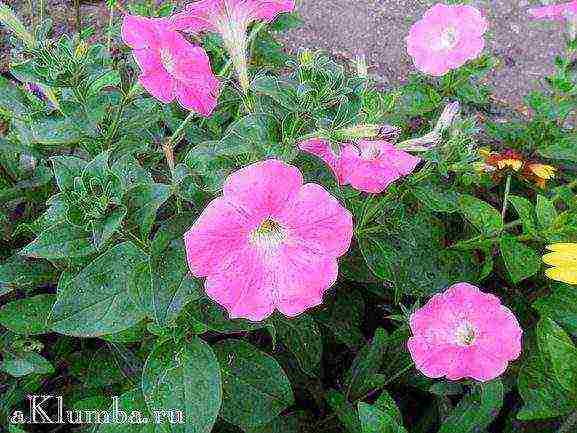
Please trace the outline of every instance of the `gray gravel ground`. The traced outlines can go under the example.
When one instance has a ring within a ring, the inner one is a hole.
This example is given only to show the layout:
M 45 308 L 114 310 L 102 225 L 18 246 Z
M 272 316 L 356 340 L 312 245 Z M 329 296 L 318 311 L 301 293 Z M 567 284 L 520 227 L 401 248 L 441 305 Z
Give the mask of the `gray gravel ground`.
M 413 69 L 410 57 L 406 54 L 405 38 L 412 23 L 419 19 L 426 10 L 438 1 L 424 0 L 302 0 L 300 10 L 306 24 L 301 28 L 291 31 L 286 39 L 291 48 L 306 47 L 316 47 L 341 56 L 352 58 L 356 52 L 364 52 L 373 68 L 372 72 L 381 75 L 393 85 L 403 81 Z M 497 96 L 517 104 L 527 92 L 539 88 L 539 81 L 550 71 L 555 56 L 561 52 L 563 45 L 563 25 L 555 22 L 529 20 L 526 11 L 530 6 L 540 6 L 545 3 L 538 0 L 475 0 L 470 3 L 484 11 L 490 22 L 487 49 L 501 60 L 499 68 L 489 79 L 495 87 Z M 566 0 L 554 0 L 548 3 L 559 3 Z
M 305 22 L 301 28 L 293 30 L 283 37 L 291 51 L 302 47 L 319 48 L 342 58 L 352 58 L 357 52 L 365 52 L 372 68 L 371 72 L 384 78 L 392 85 L 402 82 L 413 69 L 405 48 L 405 37 L 412 23 L 419 19 L 427 8 L 437 2 L 433 0 L 300 0 L 299 10 Z M 520 102 L 523 96 L 531 90 L 539 88 L 539 81 L 549 72 L 555 55 L 560 53 L 563 42 L 563 25 L 555 22 L 529 20 L 525 11 L 530 7 L 544 4 L 548 0 L 473 0 L 471 3 L 483 10 L 490 21 L 487 49 L 501 59 L 500 68 L 489 78 L 496 88 L 496 96 L 514 103 Z M 49 14 L 53 17 L 60 32 L 74 23 L 74 13 L 70 0 L 46 0 Z M 82 6 L 87 21 L 99 28 L 105 27 L 108 19 L 107 11 L 103 3 Z M 24 13 L 28 7 L 28 0 L 4 0 L 20 13 Z M 559 3 L 567 0 L 549 0 L 549 3 Z M 185 0 L 176 2 L 185 5 Z

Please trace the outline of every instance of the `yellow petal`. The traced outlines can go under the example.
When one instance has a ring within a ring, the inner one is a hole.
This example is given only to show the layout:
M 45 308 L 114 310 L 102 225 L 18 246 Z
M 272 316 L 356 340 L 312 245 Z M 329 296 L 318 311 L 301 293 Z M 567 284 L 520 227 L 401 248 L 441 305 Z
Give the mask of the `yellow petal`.
M 551 279 L 558 281 L 564 282 L 570 284 L 577 284 L 577 269 L 554 268 L 550 268 L 545 271 L 547 276 Z
M 548 245 L 546 248 L 551 251 L 573 254 L 577 255 L 577 243 L 556 243 L 554 244 Z
M 556 169 L 556 168 L 549 165 L 541 164 L 532 164 L 529 168 L 535 175 L 542 179 L 546 179 L 547 180 L 551 179 L 555 177 Z
M 543 256 L 543 260 L 546 264 L 566 268 L 573 268 L 577 271 L 577 254 L 565 253 L 553 252 L 547 254 Z

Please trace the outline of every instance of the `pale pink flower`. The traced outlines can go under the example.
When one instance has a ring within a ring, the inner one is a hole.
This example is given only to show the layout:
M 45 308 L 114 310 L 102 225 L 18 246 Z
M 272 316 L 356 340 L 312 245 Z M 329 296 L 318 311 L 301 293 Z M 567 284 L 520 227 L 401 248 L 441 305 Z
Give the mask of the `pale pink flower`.
M 413 59 L 416 68 L 425 73 L 435 76 L 442 76 L 451 70 L 455 69 L 476 58 L 482 53 L 485 43 L 483 36 L 487 29 L 488 23 L 479 10 L 469 5 L 446 5 L 439 3 L 429 9 L 421 20 L 413 24 L 407 37 L 407 52 Z
M 171 17 L 173 28 L 197 34 L 203 32 L 214 32 L 220 34 L 233 61 L 242 89 L 246 92 L 249 87 L 249 82 L 247 64 L 247 31 L 249 24 L 255 21 L 261 21 L 272 22 L 280 13 L 293 11 L 295 7 L 295 0 L 201 0 L 187 5 L 184 11 Z
M 533 18 L 540 19 L 551 19 L 555 20 L 562 21 L 566 19 L 572 15 L 577 15 L 577 1 L 568 2 L 560 4 L 544 6 L 529 9 L 528 12 Z
M 184 237 L 189 267 L 193 275 L 206 278 L 205 287 L 207 295 L 227 310 L 231 318 L 245 318 L 257 322 L 269 316 L 276 309 L 287 316 L 295 316 L 314 306 L 321 304 L 323 295 L 336 280 L 338 272 L 337 258 L 345 254 L 349 248 L 353 229 L 352 214 L 322 187 L 313 183 L 303 184 L 303 176 L 297 168 L 274 158 L 250 165 L 232 174 L 225 182 L 222 196 L 211 202 Z
M 165 103 L 169 103 L 176 99 L 182 107 L 196 112 L 204 116 L 210 116 L 216 106 L 219 88 L 219 82 L 212 72 L 209 59 L 205 51 L 200 47 L 192 45 L 181 35 L 170 28 L 167 20 L 127 15 L 123 19 L 122 32 L 122 40 L 133 49 L 133 54 L 142 72 L 139 78 L 140 84 L 152 95 L 157 99 Z
M 338 154 L 332 147 L 328 140 L 320 139 L 311 139 L 299 143 L 300 149 L 319 157 L 331 168 L 340 185 L 345 185 L 349 184 L 354 188 L 361 191 L 372 193 L 379 193 L 385 190 L 390 184 L 398 179 L 411 173 L 417 166 L 421 159 L 399 149 L 387 141 L 374 141 L 362 140 L 355 143 L 345 143 Z
M 479 381 L 489 381 L 499 376 L 506 370 L 509 361 L 517 359 L 521 352 L 522 331 L 515 316 L 507 307 L 503 306 L 496 296 L 482 292 L 476 287 L 467 283 L 457 283 L 443 293 L 434 295 L 427 304 L 413 313 L 410 319 L 410 325 L 413 335 L 408 342 L 408 348 L 417 368 L 427 377 L 436 378 L 446 376 L 451 381 L 469 377 Z

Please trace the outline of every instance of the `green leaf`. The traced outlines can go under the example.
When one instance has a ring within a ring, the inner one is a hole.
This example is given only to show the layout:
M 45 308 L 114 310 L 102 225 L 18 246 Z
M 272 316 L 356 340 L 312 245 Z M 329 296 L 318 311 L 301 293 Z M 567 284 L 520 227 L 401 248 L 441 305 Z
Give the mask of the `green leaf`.
M 226 334 L 248 331 L 264 328 L 267 325 L 263 322 L 253 322 L 242 319 L 227 319 L 228 313 L 221 307 L 216 304 L 211 300 L 207 298 L 202 298 L 187 305 L 186 310 L 195 320 L 206 325 L 206 327 L 213 331 Z
M 82 137 L 82 118 L 77 116 L 71 116 L 62 118 L 48 117 L 41 119 L 36 119 L 25 126 L 29 135 L 29 139 L 32 143 L 36 143 L 49 146 L 53 146 L 72 145 L 78 143 Z
M 503 404 L 504 388 L 500 380 L 494 380 L 490 382 L 476 385 L 471 394 L 466 395 L 443 423 L 437 433 L 473 433 L 485 430 L 498 414 Z
M 279 417 L 275 419 L 270 423 L 262 426 L 251 427 L 245 428 L 245 433 L 300 433 L 298 413 L 285 416 Z
M 125 195 L 125 201 L 129 211 L 129 220 L 138 228 L 140 233 L 143 238 L 148 236 L 156 218 L 156 212 L 171 195 L 171 191 L 170 186 L 156 183 L 154 184 L 141 184 L 129 189 Z
M 131 243 L 127 242 L 117 245 L 92 262 L 62 288 L 58 293 L 58 300 L 53 309 L 53 329 L 57 332 L 68 335 L 86 337 L 95 337 L 103 335 L 116 333 L 129 328 L 139 322 L 144 316 L 144 312 L 129 295 L 132 286 L 138 282 L 137 276 L 141 265 L 148 261 L 148 257 Z
M 199 299 L 202 295 L 202 290 L 198 281 L 189 275 L 183 236 L 193 220 L 192 214 L 186 213 L 169 220 L 158 232 L 152 242 L 150 264 L 152 279 L 152 300 L 154 312 L 154 317 L 158 324 L 165 325 L 177 316 L 186 303 Z
M 353 406 L 342 393 L 331 389 L 325 393 L 325 398 L 328 404 L 335 413 L 339 420 L 346 429 L 347 433 L 361 433 L 361 424 L 358 416 Z
M 335 336 L 338 341 L 346 345 L 352 350 L 356 352 L 365 344 L 365 339 L 359 327 L 364 317 L 365 311 L 365 304 L 362 295 L 356 290 L 340 290 L 336 292 L 336 299 L 326 302 L 327 307 L 317 312 L 313 313 L 315 319 Z
M 397 423 L 402 426 L 402 415 L 395 401 L 387 391 L 383 390 L 377 400 L 375 401 L 374 406 L 378 409 L 387 414 Z
M 226 421 L 239 426 L 253 426 L 269 423 L 295 401 L 289 380 L 276 360 L 249 344 L 242 341 L 229 339 L 218 343 L 213 347 L 220 364 L 223 384 L 223 403 L 221 415 Z
M 538 222 L 542 229 L 548 229 L 552 227 L 556 219 L 557 219 L 558 213 L 552 201 L 541 195 L 537 195 L 536 213 Z
M 572 136 L 558 140 L 554 144 L 544 147 L 538 148 L 538 153 L 542 156 L 546 158 L 558 160 L 566 160 L 577 163 L 577 136 L 573 135 Z
M 464 194 L 459 197 L 458 204 L 461 211 L 469 222 L 485 235 L 491 236 L 499 233 L 503 227 L 503 222 L 500 214 L 497 210 L 487 203 L 472 196 Z
M 574 287 L 566 284 L 556 283 L 551 286 L 551 293 L 547 296 L 539 299 L 534 302 L 532 306 L 539 312 L 542 317 L 548 317 L 556 322 L 562 324 L 575 337 L 577 337 L 577 292 Z
M 359 417 L 362 428 L 362 433 L 406 433 L 407 431 L 400 425 L 399 425 L 391 415 L 370 404 L 359 402 L 358 405 Z
M 347 397 L 354 400 L 361 397 L 370 390 L 370 380 L 374 374 L 379 371 L 385 357 L 388 345 L 387 334 L 383 328 L 377 328 L 372 342 L 367 345 L 358 353 L 345 377 L 345 382 L 347 391 L 346 393 Z
M 0 75 L 0 108 L 10 111 L 17 115 L 24 115 L 27 111 L 27 107 L 26 98 L 24 92 L 13 83 L 4 77 Z
M 537 229 L 535 214 L 533 205 L 530 201 L 520 196 L 510 195 L 509 200 L 513 205 L 523 224 L 524 233 L 529 234 L 534 234 Z
M 441 291 L 452 284 L 461 281 L 476 281 L 479 273 L 479 265 L 475 256 L 470 252 L 458 251 L 446 248 L 446 241 L 444 237 L 447 230 L 441 220 L 433 216 L 426 211 L 413 215 L 407 216 L 402 219 L 384 227 L 380 233 L 370 234 L 359 239 L 359 245 L 367 263 L 374 275 L 383 280 L 391 282 L 396 292 L 417 295 L 430 295 Z
M 513 283 L 517 284 L 521 281 L 534 275 L 541 269 L 541 260 L 537 253 L 531 248 L 519 241 L 514 236 L 508 235 L 504 235 L 500 240 L 500 250 L 507 269 Z
M 157 425 L 153 416 L 149 411 L 146 405 L 141 389 L 135 389 L 124 393 L 118 397 L 118 400 L 114 401 L 108 410 L 111 413 L 118 413 L 116 421 L 112 416 L 110 423 L 98 424 L 94 431 L 100 433 L 161 433 L 160 425 Z M 131 422 L 132 421 L 144 420 L 144 417 L 149 421 L 145 423 Z M 138 417 L 132 414 L 139 413 Z
M 198 338 L 194 337 L 181 347 L 175 347 L 173 342 L 167 341 L 157 346 L 149 356 L 144 369 L 142 381 L 142 389 L 147 405 L 151 411 L 168 410 L 177 410 L 181 411 L 184 424 L 169 424 L 165 422 L 164 428 L 172 432 L 195 433 L 209 433 L 215 423 L 221 407 L 222 397 L 221 376 L 217 359 L 210 346 Z
M 2 362 L 0 364 L 0 370 L 4 371 L 10 375 L 16 377 L 20 377 L 32 374 L 39 374 L 43 375 L 48 374 L 52 374 L 54 370 L 53 366 L 44 358 L 40 355 L 34 352 L 22 352 L 20 353 L 4 353 Z
M 31 260 L 20 256 L 16 255 L 11 257 L 0 265 L 0 296 L 10 292 L 15 289 L 33 290 L 40 286 L 44 285 L 51 282 L 56 278 L 55 269 L 51 266 L 49 262 L 41 260 Z
M 451 213 L 459 211 L 458 202 L 458 195 L 454 190 L 439 189 L 433 185 L 421 185 L 412 189 L 411 191 L 420 202 L 432 211 L 446 213 Z
M 40 294 L 32 297 L 21 299 L 5 304 L 0 310 L 0 324 L 6 328 L 18 334 L 29 335 L 43 334 L 49 332 L 49 326 L 47 323 L 48 316 L 56 300 L 56 296 L 51 294 Z
M 84 168 L 87 164 L 86 160 L 71 156 L 56 156 L 49 159 L 53 165 L 54 172 L 58 186 L 61 191 L 74 189 L 75 178 L 80 177 Z
M 291 353 L 293 353 L 297 359 L 301 368 L 307 373 L 311 375 L 318 375 L 322 352 L 322 338 L 318 327 L 314 321 L 310 316 L 303 314 L 294 318 L 288 318 L 280 314 L 275 314 L 271 319 L 271 323 L 273 324 L 280 339 Z
M 41 232 L 36 239 L 26 246 L 20 253 L 22 255 L 35 258 L 57 259 L 81 257 L 93 254 L 96 250 L 92 242 L 90 234 L 66 222 L 62 222 Z
M 103 220 L 92 222 L 92 243 L 96 249 L 100 250 L 113 235 L 122 227 L 122 223 L 127 213 L 127 209 L 123 206 L 119 206 L 107 214 Z
M 577 393 L 577 350 L 571 339 L 562 328 L 549 318 L 543 318 L 537 325 L 538 342 L 540 347 L 549 357 L 556 378 L 563 388 L 574 395 Z
M 526 344 L 524 346 L 525 359 L 518 376 L 518 390 L 525 404 L 523 408 L 517 413 L 517 418 L 524 421 L 537 420 L 556 417 L 564 415 L 574 410 L 576 402 L 571 400 L 568 395 L 567 391 L 564 390 L 556 379 L 549 356 L 545 353 L 535 344 Z

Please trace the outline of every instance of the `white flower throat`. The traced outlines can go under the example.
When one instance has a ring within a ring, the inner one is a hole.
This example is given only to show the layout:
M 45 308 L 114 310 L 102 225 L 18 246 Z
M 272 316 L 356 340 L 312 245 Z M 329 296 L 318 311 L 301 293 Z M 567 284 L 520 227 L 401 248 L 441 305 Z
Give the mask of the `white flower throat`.
M 160 55 L 161 61 L 162 64 L 169 74 L 173 74 L 173 73 L 175 69 L 175 60 L 171 53 L 168 49 L 164 48 L 163 47 L 160 51 Z
M 435 47 L 438 51 L 451 49 L 458 43 L 459 37 L 458 39 L 459 34 L 457 28 L 450 26 L 445 29 L 441 34 L 440 38 L 436 47 Z
M 454 335 L 456 343 L 460 346 L 471 346 L 475 342 L 477 335 L 477 330 L 469 321 L 463 321 L 457 328 Z
M 267 218 L 255 229 L 250 233 L 250 237 L 249 239 L 251 244 L 261 249 L 267 250 L 273 250 L 279 247 L 285 240 L 287 236 L 286 229 L 279 223 L 271 218 Z

